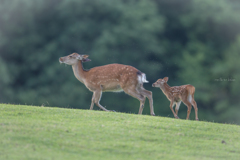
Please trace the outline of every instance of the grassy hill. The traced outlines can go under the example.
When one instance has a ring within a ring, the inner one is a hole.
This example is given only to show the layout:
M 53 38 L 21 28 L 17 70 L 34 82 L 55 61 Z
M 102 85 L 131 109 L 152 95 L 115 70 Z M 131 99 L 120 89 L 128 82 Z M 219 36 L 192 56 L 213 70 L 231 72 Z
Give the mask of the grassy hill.
M 209 159 L 240 159 L 240 126 L 236 125 L 180 120 L 170 118 L 158 117 L 154 117 L 146 115 L 139 115 L 120 113 L 71 109 L 54 108 L 29 106 L 0 104 L 0 159 L 7 159 L 11 160 L 18 159 L 37 159 L 70 160 L 74 159 L 93 160 L 97 159 L 112 160 L 122 159 L 127 160 L 140 159 L 170 159 L 185 160 L 192 159 L 196 160 Z

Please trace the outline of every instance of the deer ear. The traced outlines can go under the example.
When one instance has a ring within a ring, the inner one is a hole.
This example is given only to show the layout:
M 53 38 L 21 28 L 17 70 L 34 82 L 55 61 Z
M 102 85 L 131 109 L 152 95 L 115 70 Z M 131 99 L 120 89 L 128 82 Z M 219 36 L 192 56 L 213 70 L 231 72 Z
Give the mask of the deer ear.
M 88 59 L 89 55 L 82 55 L 82 62 L 87 62 L 92 60 Z
M 85 57 L 85 59 L 89 57 L 89 55 L 82 55 L 84 59 Z
M 167 77 L 165 77 L 163 78 L 165 82 L 167 82 L 169 78 Z

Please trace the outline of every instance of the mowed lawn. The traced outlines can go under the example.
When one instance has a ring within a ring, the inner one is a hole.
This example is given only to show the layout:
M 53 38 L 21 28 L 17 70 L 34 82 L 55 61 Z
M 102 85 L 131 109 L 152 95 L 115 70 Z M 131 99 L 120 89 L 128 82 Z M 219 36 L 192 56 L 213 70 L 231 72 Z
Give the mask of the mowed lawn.
M 131 160 L 136 159 L 141 160 L 164 159 L 187 160 L 219 159 L 240 160 L 240 126 L 235 125 L 212 123 L 208 122 L 180 120 L 156 116 L 128 114 L 122 113 L 73 109 L 66 109 L 58 108 L 0 104 L 0 159 L 3 160 L 7 159 L 12 160 L 16 159 L 27 160 L 27 159 L 36 160 L 44 159 L 63 160 L 81 159 L 86 160 L 96 160 L 101 159 L 108 160 L 127 159 Z

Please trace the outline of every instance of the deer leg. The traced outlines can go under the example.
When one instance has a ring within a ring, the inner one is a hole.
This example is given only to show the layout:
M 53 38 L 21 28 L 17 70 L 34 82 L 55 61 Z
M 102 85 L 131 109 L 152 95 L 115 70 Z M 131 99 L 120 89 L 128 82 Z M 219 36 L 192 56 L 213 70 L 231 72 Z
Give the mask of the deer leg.
M 172 100 L 170 103 L 170 109 L 171 109 L 173 114 L 176 119 L 180 119 L 179 118 L 175 112 L 174 113 L 173 107 L 175 104 Z
M 181 100 L 180 102 L 176 102 L 175 112 L 177 116 L 178 115 L 178 111 L 181 103 Z
M 150 111 L 151 115 L 155 116 L 153 104 L 152 93 L 152 92 L 147 90 L 142 87 L 140 92 L 146 97 L 147 97 L 149 101 Z
M 184 100 L 183 102 L 187 107 L 188 108 L 186 120 L 190 119 L 189 118 L 189 117 L 192 107 L 191 103 L 187 100 Z
M 146 98 L 144 96 L 144 100 L 139 100 L 140 102 L 139 113 L 137 114 L 142 114 L 143 108 L 144 108 L 145 100 Z
M 127 93 L 133 97 L 137 98 L 140 102 L 140 105 L 138 114 L 142 114 L 142 113 L 144 106 L 146 97 L 142 96 L 144 95 L 133 93 Z
M 93 94 L 91 102 L 90 110 L 93 110 L 94 105 L 95 93 L 94 91 Z
M 198 122 L 199 121 L 198 116 L 198 110 L 196 101 L 193 99 L 192 100 L 191 104 L 193 105 L 195 112 L 195 118 Z
M 96 105 L 100 108 L 105 111 L 110 111 L 108 110 L 102 106 L 99 102 L 101 98 L 102 92 L 103 91 L 95 91 L 94 94 L 94 101 Z
M 130 89 L 132 88 L 123 88 L 124 92 L 137 99 L 140 101 L 140 105 L 139 112 L 138 114 L 142 114 L 142 112 L 143 110 L 146 97 L 141 94 L 134 88 Z

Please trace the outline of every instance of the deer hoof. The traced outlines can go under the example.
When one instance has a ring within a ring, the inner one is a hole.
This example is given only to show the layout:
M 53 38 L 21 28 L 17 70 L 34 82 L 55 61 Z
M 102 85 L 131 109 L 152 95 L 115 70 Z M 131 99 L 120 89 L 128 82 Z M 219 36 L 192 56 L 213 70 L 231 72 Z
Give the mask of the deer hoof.
M 155 113 L 150 114 L 153 116 L 155 116 Z
M 117 112 L 115 110 L 111 110 L 111 112 Z
M 196 120 L 197 121 L 199 121 L 198 117 Z

